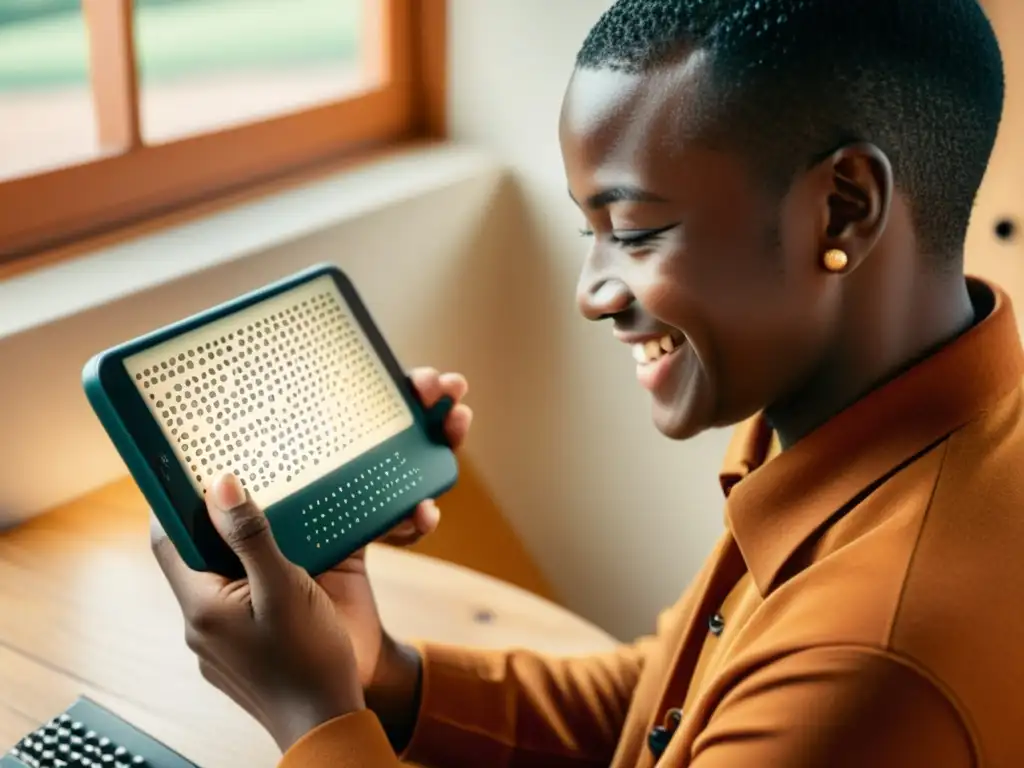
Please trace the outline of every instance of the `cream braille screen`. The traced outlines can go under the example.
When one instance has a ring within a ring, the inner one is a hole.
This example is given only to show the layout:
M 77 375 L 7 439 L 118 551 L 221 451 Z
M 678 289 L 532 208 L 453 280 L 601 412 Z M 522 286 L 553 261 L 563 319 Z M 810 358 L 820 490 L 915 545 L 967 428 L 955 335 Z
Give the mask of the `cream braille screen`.
M 199 493 L 203 493 L 217 476 L 229 470 L 239 476 L 258 505 L 269 506 L 412 426 L 413 416 L 330 276 L 322 277 L 125 359 L 124 364 Z

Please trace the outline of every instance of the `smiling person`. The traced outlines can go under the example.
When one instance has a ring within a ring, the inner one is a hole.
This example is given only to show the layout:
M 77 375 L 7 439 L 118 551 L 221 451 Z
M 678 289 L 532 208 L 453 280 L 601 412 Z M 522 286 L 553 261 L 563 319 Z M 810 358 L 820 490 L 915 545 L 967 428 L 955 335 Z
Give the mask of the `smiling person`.
M 285 767 L 394 766 L 400 757 L 425 766 L 603 766 L 960 768 L 1021 765 L 1020 691 L 1024 688 L 1024 389 L 1024 358 L 1010 301 L 997 286 L 963 275 L 965 233 L 1000 123 L 1004 89 L 1001 57 L 992 29 L 975 0 L 618 0 L 599 21 L 582 48 L 564 100 L 560 137 L 570 193 L 585 217 L 590 246 L 579 282 L 579 306 L 589 320 L 604 321 L 635 350 L 639 383 L 650 392 L 655 426 L 671 439 L 688 439 L 712 427 L 739 425 L 721 475 L 728 525 L 702 571 L 652 635 L 604 657 L 566 659 L 435 646 L 405 647 L 384 632 L 359 558 L 314 581 L 280 556 L 264 518 L 229 477 L 210 494 L 213 520 L 246 565 L 249 581 L 233 585 L 187 570 L 159 535 L 154 546 L 181 602 L 204 673 L 265 725 L 285 752 Z M 425 403 L 466 394 L 462 377 L 419 370 L 413 377 Z M 437 523 L 437 509 L 427 504 L 405 526 L 405 536 L 429 533 Z M 472 414 L 460 403 L 449 414 L 448 435 L 458 445 Z

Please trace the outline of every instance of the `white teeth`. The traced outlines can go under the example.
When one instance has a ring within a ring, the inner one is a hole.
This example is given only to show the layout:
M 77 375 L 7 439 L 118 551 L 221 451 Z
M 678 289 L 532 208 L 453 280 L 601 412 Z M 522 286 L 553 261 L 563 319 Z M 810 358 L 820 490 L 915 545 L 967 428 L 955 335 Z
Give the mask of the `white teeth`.
M 635 360 L 641 364 L 651 363 L 659 359 L 664 355 L 672 352 L 678 347 L 671 335 L 666 335 L 660 339 L 649 341 L 632 345 L 632 353 Z

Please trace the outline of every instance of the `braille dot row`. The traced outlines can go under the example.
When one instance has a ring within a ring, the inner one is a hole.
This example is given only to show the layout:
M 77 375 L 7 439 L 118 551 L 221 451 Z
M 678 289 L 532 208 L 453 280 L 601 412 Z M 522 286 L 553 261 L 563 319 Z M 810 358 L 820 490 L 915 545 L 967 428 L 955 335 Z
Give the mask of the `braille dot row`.
M 317 548 L 343 537 L 377 512 L 381 511 L 416 488 L 422 481 L 421 470 L 409 465 L 407 460 L 397 451 L 391 456 L 371 467 L 362 470 L 359 475 L 340 485 L 322 498 L 310 503 L 302 510 L 303 526 L 307 541 Z
M 348 450 L 407 414 L 403 401 L 378 370 L 375 357 L 352 318 L 343 309 L 335 292 L 323 291 L 259 319 L 232 327 L 215 339 L 188 348 L 136 372 L 134 377 L 200 487 L 224 470 L 234 472 L 252 493 L 282 483 L 297 483 L 324 462 L 337 461 Z

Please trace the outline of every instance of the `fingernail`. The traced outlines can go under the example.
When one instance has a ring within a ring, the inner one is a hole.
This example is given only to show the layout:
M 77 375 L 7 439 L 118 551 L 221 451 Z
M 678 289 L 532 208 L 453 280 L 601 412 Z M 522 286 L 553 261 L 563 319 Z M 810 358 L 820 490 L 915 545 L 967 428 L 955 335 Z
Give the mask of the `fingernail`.
M 440 512 L 439 508 L 434 501 L 430 500 L 425 505 L 425 516 L 429 528 L 436 528 L 439 524 L 440 516 Z
M 231 511 L 245 504 L 247 500 L 247 494 L 238 477 L 232 473 L 226 473 L 216 480 L 211 490 L 217 507 L 225 511 Z

